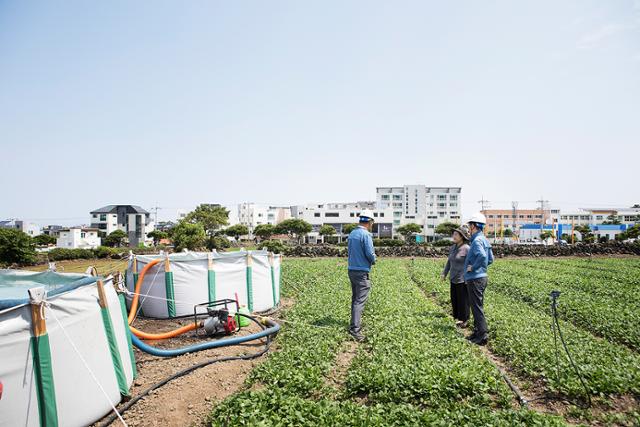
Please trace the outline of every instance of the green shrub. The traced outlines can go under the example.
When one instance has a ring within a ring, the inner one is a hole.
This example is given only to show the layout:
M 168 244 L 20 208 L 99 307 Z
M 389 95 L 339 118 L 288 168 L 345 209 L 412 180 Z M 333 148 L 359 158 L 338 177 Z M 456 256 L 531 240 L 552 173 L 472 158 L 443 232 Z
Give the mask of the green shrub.
M 225 237 L 221 236 L 210 236 L 207 241 L 206 247 L 210 250 L 216 249 L 217 250 L 222 249 L 229 248 L 231 245 L 230 241 Z
M 453 243 L 452 241 L 444 239 L 440 240 L 439 240 L 432 242 L 432 245 L 435 247 L 448 247 L 452 245 Z
M 101 259 L 110 258 L 118 258 L 121 254 L 125 252 L 121 249 L 114 248 L 110 248 L 105 246 L 100 246 L 100 247 L 93 249 L 94 256 Z
M 91 249 L 75 249 L 57 248 L 48 252 L 48 257 L 50 261 L 72 260 L 77 259 L 92 259 L 96 257 L 95 252 Z
M 396 239 L 383 239 L 375 238 L 377 239 L 373 239 L 373 245 L 377 247 L 398 247 L 406 245 L 404 244 L 406 243 L 402 240 Z
M 0 264 L 14 264 L 26 265 L 35 263 L 37 257 L 35 249 L 35 243 L 32 238 L 22 231 L 14 229 L 0 229 Z
M 285 244 L 278 240 L 268 240 L 263 242 L 258 245 L 258 249 L 261 249 L 269 251 L 274 253 L 281 254 L 285 252 L 287 248 Z

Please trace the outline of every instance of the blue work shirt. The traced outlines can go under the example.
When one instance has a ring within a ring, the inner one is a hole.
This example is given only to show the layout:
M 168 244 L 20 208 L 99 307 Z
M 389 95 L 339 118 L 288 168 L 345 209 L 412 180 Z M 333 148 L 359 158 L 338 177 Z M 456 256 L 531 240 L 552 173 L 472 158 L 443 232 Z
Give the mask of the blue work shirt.
M 480 278 L 487 277 L 487 267 L 493 263 L 494 259 L 490 243 L 488 241 L 482 232 L 478 231 L 472 236 L 469 250 L 466 257 L 464 267 L 464 278 L 466 281 Z M 469 266 L 471 266 L 471 271 L 467 271 Z
M 351 232 L 348 237 L 348 270 L 364 271 L 369 272 L 371 267 L 376 261 L 376 256 L 374 250 L 373 242 L 371 234 L 363 226 L 359 226 Z

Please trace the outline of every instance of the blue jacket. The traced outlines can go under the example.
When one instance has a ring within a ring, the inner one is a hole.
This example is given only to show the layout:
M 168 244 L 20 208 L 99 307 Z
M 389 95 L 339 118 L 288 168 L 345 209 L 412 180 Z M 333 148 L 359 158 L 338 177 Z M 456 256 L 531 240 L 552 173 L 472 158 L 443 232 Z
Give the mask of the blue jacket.
M 472 236 L 469 250 L 466 257 L 464 267 L 464 280 L 470 280 L 487 277 L 487 267 L 493 263 L 494 259 L 490 243 L 488 241 L 482 232 L 478 231 Z M 471 271 L 467 271 L 469 266 L 471 266 Z
M 351 232 L 348 237 L 348 269 L 351 270 L 364 271 L 369 272 L 371 267 L 376 261 L 376 256 L 374 250 L 372 236 L 364 227 L 359 226 Z

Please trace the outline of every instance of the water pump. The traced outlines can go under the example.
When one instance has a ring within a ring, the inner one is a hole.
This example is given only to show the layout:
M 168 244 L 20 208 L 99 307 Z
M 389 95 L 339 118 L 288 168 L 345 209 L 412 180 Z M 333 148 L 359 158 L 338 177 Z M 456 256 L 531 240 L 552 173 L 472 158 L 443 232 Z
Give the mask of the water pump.
M 230 315 L 228 309 L 208 309 L 208 315 L 203 325 L 204 329 L 208 335 L 229 335 L 235 333 L 238 329 L 236 321 L 234 317 Z

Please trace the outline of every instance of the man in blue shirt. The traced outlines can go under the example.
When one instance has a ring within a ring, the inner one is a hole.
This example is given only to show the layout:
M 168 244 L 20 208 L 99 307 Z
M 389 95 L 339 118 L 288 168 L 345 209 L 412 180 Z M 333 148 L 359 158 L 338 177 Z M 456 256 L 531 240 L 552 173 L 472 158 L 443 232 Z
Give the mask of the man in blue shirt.
M 476 344 L 483 345 L 487 344 L 488 334 L 488 327 L 484 313 L 483 306 L 483 297 L 488 281 L 487 269 L 494 259 L 491 246 L 483 233 L 483 229 L 486 223 L 486 218 L 482 213 L 476 213 L 468 222 L 471 234 L 470 248 L 466 257 L 464 267 L 464 277 L 470 305 L 474 320 L 474 332 L 467 339 Z
M 348 235 L 348 273 L 352 288 L 351 319 L 349 333 L 356 341 L 361 342 L 366 339 L 361 332 L 361 318 L 369 293 L 371 286 L 369 275 L 370 269 L 376 260 L 371 233 L 374 222 L 373 218 L 374 216 L 372 210 L 365 210 L 359 214 L 359 225 Z

